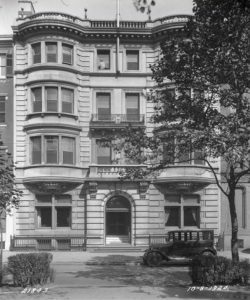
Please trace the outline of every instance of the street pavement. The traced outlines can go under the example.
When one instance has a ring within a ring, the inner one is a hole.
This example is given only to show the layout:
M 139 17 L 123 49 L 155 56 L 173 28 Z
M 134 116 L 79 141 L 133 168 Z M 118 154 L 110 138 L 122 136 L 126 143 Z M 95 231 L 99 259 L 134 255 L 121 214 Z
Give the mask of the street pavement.
M 205 289 L 201 290 L 191 285 L 188 266 L 183 265 L 179 266 L 166 266 L 155 268 L 151 268 L 141 265 L 141 257 L 143 253 L 139 252 L 114 253 L 90 252 L 61 252 L 52 252 L 53 256 L 52 266 L 56 271 L 55 281 L 46 285 L 40 290 L 30 290 L 17 287 L 11 287 L 5 286 L 0 289 L 0 300 L 21 299 L 77 300 L 138 300 L 179 299 L 250 299 L 250 287 L 241 288 L 239 287 L 224 287 L 224 290 L 220 291 L 220 287 L 210 292 Z M 18 254 L 15 252 L 10 252 L 4 251 L 4 261 L 7 261 L 8 256 Z M 250 258 L 250 254 L 240 253 L 241 259 Z M 230 252 L 220 252 L 217 254 L 230 257 Z

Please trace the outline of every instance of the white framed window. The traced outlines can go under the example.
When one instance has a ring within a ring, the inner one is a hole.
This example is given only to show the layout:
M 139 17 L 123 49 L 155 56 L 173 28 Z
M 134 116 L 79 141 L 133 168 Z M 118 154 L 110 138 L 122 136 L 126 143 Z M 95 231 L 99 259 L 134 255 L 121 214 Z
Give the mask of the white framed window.
M 103 121 L 107 120 L 111 120 L 111 94 L 106 92 L 97 92 L 96 95 L 96 104 L 97 120 L 103 120 Z
M 109 165 L 112 164 L 112 150 L 110 146 L 104 145 L 101 144 L 101 140 L 96 140 L 96 160 L 97 164 L 105 164 Z
M 191 227 L 200 228 L 200 199 L 199 195 L 193 194 L 179 195 L 181 194 L 165 194 L 165 204 L 164 208 L 165 214 L 165 227 L 177 228 L 175 227 L 182 228 L 186 228 Z
M 10 52 L 6 53 L 0 53 L 0 78 L 12 77 L 13 75 L 13 64 L 12 53 Z
M 45 87 L 45 93 L 46 111 L 49 112 L 58 112 L 58 87 L 54 87 L 48 86 L 50 87 Z
M 46 42 L 45 45 L 46 62 L 49 63 L 57 63 L 58 61 L 58 46 L 57 42 Z
M 37 88 L 33 88 L 31 89 L 32 101 L 32 111 L 35 112 L 42 112 L 42 87 L 35 87 Z
M 31 45 L 32 51 L 32 60 L 33 64 L 40 63 L 41 63 L 41 43 L 39 42 L 40 43 L 36 43 Z
M 127 93 L 125 94 L 126 110 L 126 120 L 129 121 L 139 121 L 140 119 L 140 94 L 138 93 Z
M 134 71 L 139 70 L 139 50 L 126 50 L 126 69 L 129 71 Z
M 0 54 L 0 77 L 6 77 L 7 71 L 7 59 L 6 54 Z
M 62 87 L 61 90 L 62 108 L 62 112 L 65 113 L 73 114 L 74 110 L 74 90 L 72 89 Z
M 62 62 L 63 64 L 72 65 L 73 63 L 73 46 L 68 44 L 63 43 L 62 46 Z
M 110 58 L 110 50 L 104 49 L 97 49 L 97 60 L 98 70 L 109 70 L 111 69 Z
M 7 122 L 6 121 L 6 100 L 7 96 L 5 95 L 0 95 L 0 124 L 3 123 Z

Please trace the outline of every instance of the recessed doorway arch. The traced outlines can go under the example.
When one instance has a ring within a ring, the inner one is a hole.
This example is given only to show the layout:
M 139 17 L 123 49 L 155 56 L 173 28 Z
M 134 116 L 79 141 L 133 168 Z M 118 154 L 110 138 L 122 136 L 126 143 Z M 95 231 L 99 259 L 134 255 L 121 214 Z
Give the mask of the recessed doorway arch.
M 131 243 L 131 205 L 130 201 L 126 198 L 119 195 L 117 195 L 110 198 L 106 203 L 105 212 L 106 240 L 106 244 L 113 244 Z

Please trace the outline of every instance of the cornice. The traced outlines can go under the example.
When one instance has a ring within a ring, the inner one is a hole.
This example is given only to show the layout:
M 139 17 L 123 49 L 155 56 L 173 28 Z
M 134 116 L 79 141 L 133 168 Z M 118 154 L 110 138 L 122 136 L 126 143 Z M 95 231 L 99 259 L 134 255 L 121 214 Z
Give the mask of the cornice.
M 117 27 L 115 20 L 93 20 L 83 19 L 63 13 L 53 12 L 41 12 L 22 19 L 17 19 L 17 25 L 13 26 L 14 38 L 17 39 L 26 39 L 38 34 L 41 35 L 51 33 L 58 35 L 66 35 L 79 40 L 90 41 L 101 41 L 106 40 L 110 41 L 119 36 L 123 42 L 149 43 L 156 42 L 160 40 L 173 31 L 180 31 L 184 26 L 190 17 L 189 15 L 180 15 L 170 16 L 152 21 L 145 21 L 141 22 L 135 21 L 120 21 L 120 27 Z
M 54 128 L 52 129 L 57 128 L 66 129 L 76 131 L 81 131 L 81 127 L 76 125 L 60 123 L 48 123 L 42 122 L 44 123 L 37 123 L 24 125 L 23 128 L 24 131 L 27 131 L 35 129 Z

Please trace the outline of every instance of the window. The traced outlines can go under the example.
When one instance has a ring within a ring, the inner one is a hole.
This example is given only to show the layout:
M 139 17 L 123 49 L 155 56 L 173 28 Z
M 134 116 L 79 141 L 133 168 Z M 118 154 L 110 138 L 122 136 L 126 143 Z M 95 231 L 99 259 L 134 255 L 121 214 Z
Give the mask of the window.
M 137 50 L 127 50 L 126 52 L 127 66 L 127 70 L 139 70 L 139 51 Z
M 0 99 L 0 123 L 5 123 L 6 119 L 5 121 L 6 106 L 6 96 L 2 96 L 1 94 Z
M 33 44 L 32 47 L 32 52 L 33 64 L 40 63 L 41 63 L 41 43 L 35 43 L 37 44 Z
M 7 59 L 5 54 L 0 54 L 0 77 L 6 77 L 6 71 L 7 63 Z
M 97 58 L 98 68 L 100 70 L 109 70 L 110 68 L 110 51 L 108 50 L 97 50 L 97 56 L 98 60 Z
M 71 165 L 76 163 L 75 155 L 76 149 L 75 145 L 76 141 L 74 137 L 64 136 L 58 135 L 60 136 L 54 135 L 43 135 L 41 136 L 34 136 L 30 137 L 31 153 L 31 164 L 69 164 Z
M 45 139 L 46 158 L 46 163 L 58 164 L 59 140 L 58 137 L 54 136 L 46 136 Z
M 42 112 L 42 88 L 40 87 L 36 88 L 34 88 L 31 90 L 32 94 L 32 98 L 33 112 Z
M 73 46 L 65 44 L 62 44 L 62 63 L 65 64 L 72 65 L 73 63 Z
M 62 101 L 62 112 L 67 113 L 73 114 L 73 110 L 74 96 L 74 90 L 65 88 L 63 88 L 61 89 Z
M 49 42 L 48 42 L 44 45 L 46 45 L 46 62 L 57 62 L 57 43 Z
M 37 213 L 38 227 L 52 227 L 52 214 L 51 207 L 38 207 L 37 209 Z
M 200 224 L 200 202 L 199 195 L 174 195 L 168 194 L 170 195 L 165 195 L 165 226 L 170 227 L 177 227 L 181 228 L 186 227 L 195 227 L 199 228 Z
M 110 94 L 108 93 L 97 93 L 96 96 L 97 104 L 97 108 L 98 120 L 111 120 L 111 111 L 110 98 Z
M 166 164 L 172 164 L 177 163 L 183 165 L 203 165 L 205 164 L 204 155 L 202 151 L 197 151 L 199 150 L 192 151 L 191 142 L 189 146 L 186 142 L 182 144 L 177 142 L 179 141 L 177 139 L 173 137 L 170 137 L 164 142 L 163 147 L 163 159 Z
M 49 112 L 57 112 L 58 110 L 58 88 L 54 87 L 47 87 L 45 88 L 46 102 L 46 110 Z
M 40 86 L 38 87 L 31 88 L 31 109 L 33 113 L 38 112 L 54 112 L 70 114 L 74 114 L 74 89 L 72 88 L 57 86 L 59 87 L 47 86 Z
M 64 227 L 71 227 L 72 219 L 71 221 L 72 209 L 72 199 L 71 195 L 64 194 L 60 195 L 36 195 L 36 202 L 37 224 L 37 228 L 52 228 L 52 229 Z
M 100 143 L 100 141 L 97 141 L 96 145 L 97 147 L 97 164 L 111 164 L 111 147 L 105 146 Z
M 63 164 L 74 164 L 74 160 L 75 146 L 75 139 L 73 138 L 66 137 L 62 137 L 62 146 Z
M 126 119 L 129 121 L 139 121 L 139 94 L 137 93 L 129 93 L 131 94 L 126 94 Z
M 31 137 L 31 163 L 34 164 L 41 164 L 41 137 Z

